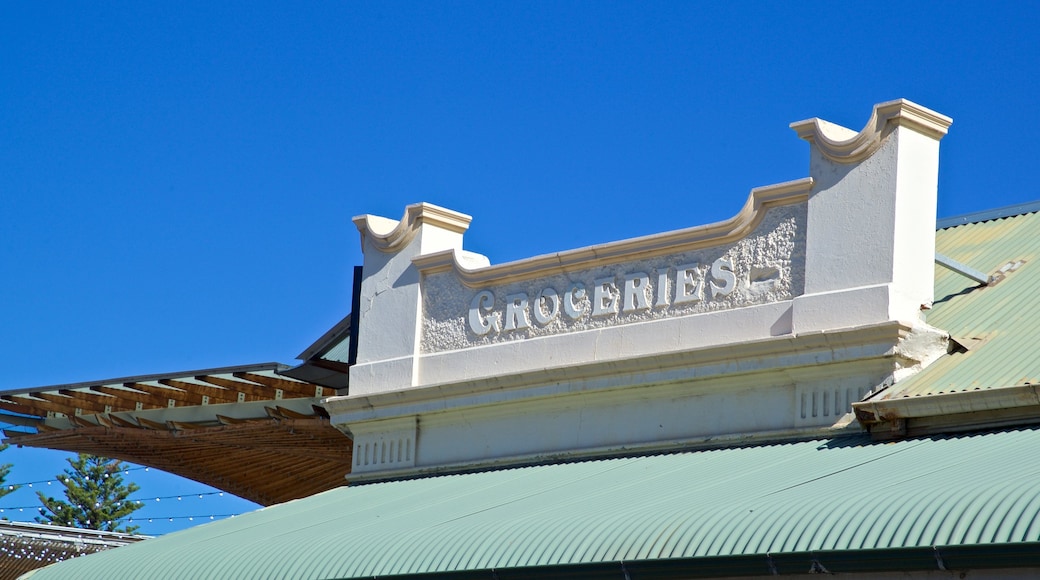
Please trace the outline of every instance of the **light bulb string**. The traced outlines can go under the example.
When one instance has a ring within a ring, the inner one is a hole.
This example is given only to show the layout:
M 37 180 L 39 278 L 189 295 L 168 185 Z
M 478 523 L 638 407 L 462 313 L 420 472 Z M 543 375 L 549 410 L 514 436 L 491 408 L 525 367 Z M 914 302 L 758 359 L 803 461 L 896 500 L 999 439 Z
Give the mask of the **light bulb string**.
M 213 492 L 190 493 L 186 493 L 164 496 L 149 496 L 145 498 L 128 497 L 125 501 L 135 503 L 140 506 L 144 506 L 148 502 L 159 502 L 162 500 L 170 500 L 183 501 L 184 497 L 190 498 L 194 496 L 201 500 L 202 499 L 213 496 L 223 497 L 226 493 L 222 491 L 211 491 Z M 20 510 L 38 508 L 43 506 L 37 504 L 32 505 L 14 506 L 0 506 L 0 513 L 4 513 L 4 510 Z M 117 502 L 117 506 L 121 502 Z M 82 508 L 83 506 L 76 506 Z
M 206 519 L 213 520 L 217 518 L 233 518 L 240 515 L 240 513 L 233 513 L 229 514 L 214 514 L 192 515 L 158 516 L 138 516 L 140 517 L 128 516 L 115 520 L 118 521 L 124 521 L 127 523 L 143 523 L 146 519 L 148 523 L 153 523 L 153 520 L 166 520 L 171 521 L 178 520 L 183 520 Z
M 135 517 L 131 515 L 106 521 L 105 523 L 117 522 L 132 523 L 152 523 L 165 520 L 171 522 L 178 520 L 204 520 L 229 519 L 242 515 L 241 513 L 227 513 L 223 514 L 201 514 L 183 515 L 141 516 Z M 54 525 L 54 522 L 47 522 L 47 525 Z
M 4 482 L 0 487 L 7 487 L 9 491 L 22 487 L 27 487 L 31 488 L 35 485 L 51 485 L 55 483 L 61 483 L 72 480 L 68 475 L 62 475 L 52 479 L 13 483 L 8 483 Z M 125 468 L 121 470 L 125 475 L 129 475 L 130 472 L 143 470 L 147 472 L 151 468 L 146 466 L 137 466 Z

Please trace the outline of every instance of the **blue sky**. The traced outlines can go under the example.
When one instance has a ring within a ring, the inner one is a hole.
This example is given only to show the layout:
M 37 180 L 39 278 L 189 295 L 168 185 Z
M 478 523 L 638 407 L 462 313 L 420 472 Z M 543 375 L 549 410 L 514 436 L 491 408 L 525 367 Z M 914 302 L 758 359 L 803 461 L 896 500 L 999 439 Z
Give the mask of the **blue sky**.
M 39 2 L 4 5 L 0 14 L 0 294 L 1 390 L 269 361 L 288 362 L 349 311 L 351 266 L 362 262 L 352 216 L 367 212 L 397 219 L 409 202 L 428 201 L 475 216 L 465 245 L 497 262 L 716 221 L 736 213 L 751 188 L 803 177 L 808 173 L 808 148 L 787 125 L 814 115 L 859 130 L 876 102 L 905 97 L 955 119 L 941 147 L 939 217 L 1040 199 L 1034 183 L 1040 66 L 1040 11 L 1034 4 L 765 2 L 685 3 L 554 2 L 132 3 Z M 50 478 L 65 467 L 62 454 L 9 449 L 0 460 L 16 464 L 9 483 Z M 209 492 L 195 484 L 138 470 L 132 476 L 151 497 Z M 205 495 L 206 513 L 235 513 L 250 504 Z M 35 503 L 27 489 L 0 500 L 0 507 Z M 162 533 L 194 522 L 145 524 L 142 533 Z M 152 516 L 174 515 L 173 505 L 153 501 Z

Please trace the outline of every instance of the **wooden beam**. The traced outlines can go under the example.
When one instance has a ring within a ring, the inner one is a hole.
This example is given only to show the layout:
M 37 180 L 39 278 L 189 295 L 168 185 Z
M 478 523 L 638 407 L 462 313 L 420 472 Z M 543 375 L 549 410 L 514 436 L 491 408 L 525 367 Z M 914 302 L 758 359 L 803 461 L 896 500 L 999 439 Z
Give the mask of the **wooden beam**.
M 110 414 L 108 417 L 111 422 L 116 426 L 121 427 L 140 429 L 143 428 L 138 424 L 134 423 L 121 418 L 119 416 Z
M 274 400 L 276 395 L 275 391 L 265 386 L 259 385 L 245 381 L 233 380 L 215 376 L 201 375 L 194 378 L 219 386 L 238 393 L 243 393 L 255 400 Z
M 31 415 L 43 418 L 47 416 L 47 411 L 42 411 L 16 403 L 6 399 L 0 399 L 0 408 L 24 415 Z
M 163 431 L 169 431 L 169 426 L 163 423 L 152 421 L 139 417 L 134 417 L 137 422 L 143 427 L 154 430 Z
M 81 412 L 90 413 L 106 412 L 106 406 L 95 401 L 84 401 L 71 397 L 52 393 L 40 392 L 31 392 L 31 396 L 48 401 L 52 403 L 66 407 L 70 411 L 64 411 L 68 414 L 75 414 L 75 409 L 80 409 Z
M 157 386 L 144 383 L 129 383 L 125 385 L 135 389 L 140 390 L 159 397 L 166 398 L 168 407 L 168 401 L 172 400 L 181 406 L 194 406 L 201 405 L 203 400 L 202 395 L 185 391 L 173 385 L 167 385 L 166 380 L 160 380 L 162 384 L 168 386 Z
M 167 424 L 173 428 L 181 431 L 202 429 L 210 427 L 206 425 L 201 425 L 189 422 L 184 422 L 168 420 Z
M 159 396 L 137 390 L 120 389 L 112 387 L 104 386 L 91 386 L 91 390 L 116 397 L 122 400 L 135 403 L 140 402 L 142 405 L 142 409 L 155 408 L 163 408 L 168 406 L 167 399 Z M 131 389 L 134 383 L 126 383 L 123 385 Z M 131 404 L 129 410 L 137 410 L 135 405 Z
M 273 377 L 246 372 L 237 372 L 233 376 L 268 386 L 269 387 L 281 389 L 287 394 L 292 393 L 296 395 L 296 398 L 307 397 L 316 397 L 327 395 L 335 394 L 335 389 L 323 387 L 309 383 L 289 380 L 277 377 Z M 318 394 L 317 389 L 322 389 L 322 393 Z M 294 398 L 286 396 L 285 398 Z
M 49 401 L 31 398 L 22 396 L 9 395 L 1 397 L 3 399 L 30 409 L 34 410 L 32 414 L 46 416 L 48 412 L 53 412 L 68 415 L 75 415 L 75 408 L 71 408 L 65 405 L 56 404 Z
M 236 425 L 248 423 L 253 421 L 257 421 L 258 419 L 244 419 L 228 417 L 220 414 L 216 414 L 216 417 L 219 422 L 224 425 Z M 259 419 L 265 421 L 268 419 Z
M 103 410 L 99 412 L 107 412 L 103 409 L 111 409 L 112 411 L 131 410 L 135 409 L 134 404 L 108 395 L 90 391 L 79 391 L 63 389 L 58 391 L 62 395 L 75 399 L 95 404 L 100 405 Z
M 315 415 L 309 415 L 297 412 L 287 408 L 279 406 L 275 406 L 280 415 L 290 419 L 311 419 L 315 417 Z
M 201 406 L 202 402 L 201 396 L 208 396 L 211 404 L 226 402 L 238 402 L 237 393 L 213 386 L 203 385 L 172 379 L 163 379 L 159 381 L 162 384 L 180 389 L 192 394 L 198 402 L 193 403 Z
M 97 427 L 99 423 L 95 423 L 88 420 L 83 417 L 75 415 L 68 415 L 69 421 L 78 427 Z

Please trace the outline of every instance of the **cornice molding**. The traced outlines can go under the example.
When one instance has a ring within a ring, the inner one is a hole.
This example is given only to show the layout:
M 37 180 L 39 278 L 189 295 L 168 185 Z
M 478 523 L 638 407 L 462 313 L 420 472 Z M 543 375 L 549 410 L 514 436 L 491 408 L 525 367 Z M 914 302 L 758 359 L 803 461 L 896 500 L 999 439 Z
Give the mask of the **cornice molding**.
M 733 242 L 746 236 L 757 227 L 769 209 L 806 202 L 813 184 L 812 177 L 753 189 L 741 211 L 731 219 L 705 225 L 545 255 L 487 267 L 470 269 L 462 265 L 463 259 L 457 250 L 448 250 L 416 257 L 412 261 L 423 274 L 454 271 L 463 284 L 471 288 L 509 283 L 526 279 L 534 279 L 590 267 L 652 257 L 674 252 L 681 252 Z
M 407 206 L 401 221 L 395 221 L 366 214 L 354 217 L 352 220 L 364 239 L 370 240 L 375 248 L 383 252 L 391 253 L 399 251 L 412 241 L 422 225 L 432 225 L 459 234 L 465 233 L 473 217 L 445 208 L 424 202 Z
M 569 383 L 588 383 L 581 391 L 618 389 L 618 376 L 630 377 L 628 386 L 669 383 L 688 380 L 694 375 L 701 379 L 708 377 L 702 369 L 712 365 L 726 364 L 726 374 L 736 375 L 774 372 L 779 368 L 822 368 L 825 364 L 819 353 L 838 358 L 842 352 L 848 358 L 826 362 L 848 363 L 857 360 L 898 356 L 895 347 L 910 335 L 915 325 L 902 321 L 888 321 L 883 323 L 825 331 L 819 331 L 690 349 L 649 356 L 641 356 L 477 378 L 371 394 L 336 396 L 322 399 L 321 404 L 331 414 L 333 424 L 382 420 L 390 417 L 426 413 L 425 405 L 433 403 L 441 410 L 487 404 L 491 392 L 511 392 L 510 398 L 516 399 L 558 396 L 560 391 L 570 392 Z M 737 361 L 761 361 L 772 360 L 770 364 L 742 372 L 733 372 Z M 528 391 L 528 397 L 514 394 Z M 874 344 L 878 349 L 863 348 Z M 694 373 L 687 376 L 683 369 Z M 473 402 L 463 402 L 474 397 Z
M 903 98 L 875 105 L 872 114 L 865 127 L 854 136 L 845 138 L 851 131 L 817 118 L 791 123 L 790 127 L 803 139 L 815 145 L 824 156 L 837 163 L 848 164 L 860 162 L 873 154 L 881 145 L 885 137 L 898 127 L 905 127 L 937 140 L 945 136 L 953 120 L 948 117 Z

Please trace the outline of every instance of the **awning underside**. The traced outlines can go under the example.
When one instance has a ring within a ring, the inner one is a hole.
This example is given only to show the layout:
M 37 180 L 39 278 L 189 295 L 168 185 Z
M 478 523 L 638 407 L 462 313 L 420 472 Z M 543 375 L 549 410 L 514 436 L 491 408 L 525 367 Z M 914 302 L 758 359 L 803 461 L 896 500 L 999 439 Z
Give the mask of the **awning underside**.
M 346 484 L 346 476 L 350 471 L 351 450 L 350 441 L 323 417 L 289 419 L 273 417 L 220 426 L 162 430 L 127 427 L 94 426 L 29 435 L 8 436 L 8 440 L 15 444 L 105 456 L 153 467 L 209 485 L 263 505 L 270 505 L 307 496 Z
M 287 366 L 270 363 L 260 365 L 118 379 L 0 393 L 0 421 L 22 428 L 4 431 L 7 443 L 107 456 L 172 472 L 264 505 L 296 499 L 343 485 L 351 464 L 351 440 L 329 424 L 328 418 L 320 404 L 321 397 L 335 394 L 336 390 L 279 375 Z

